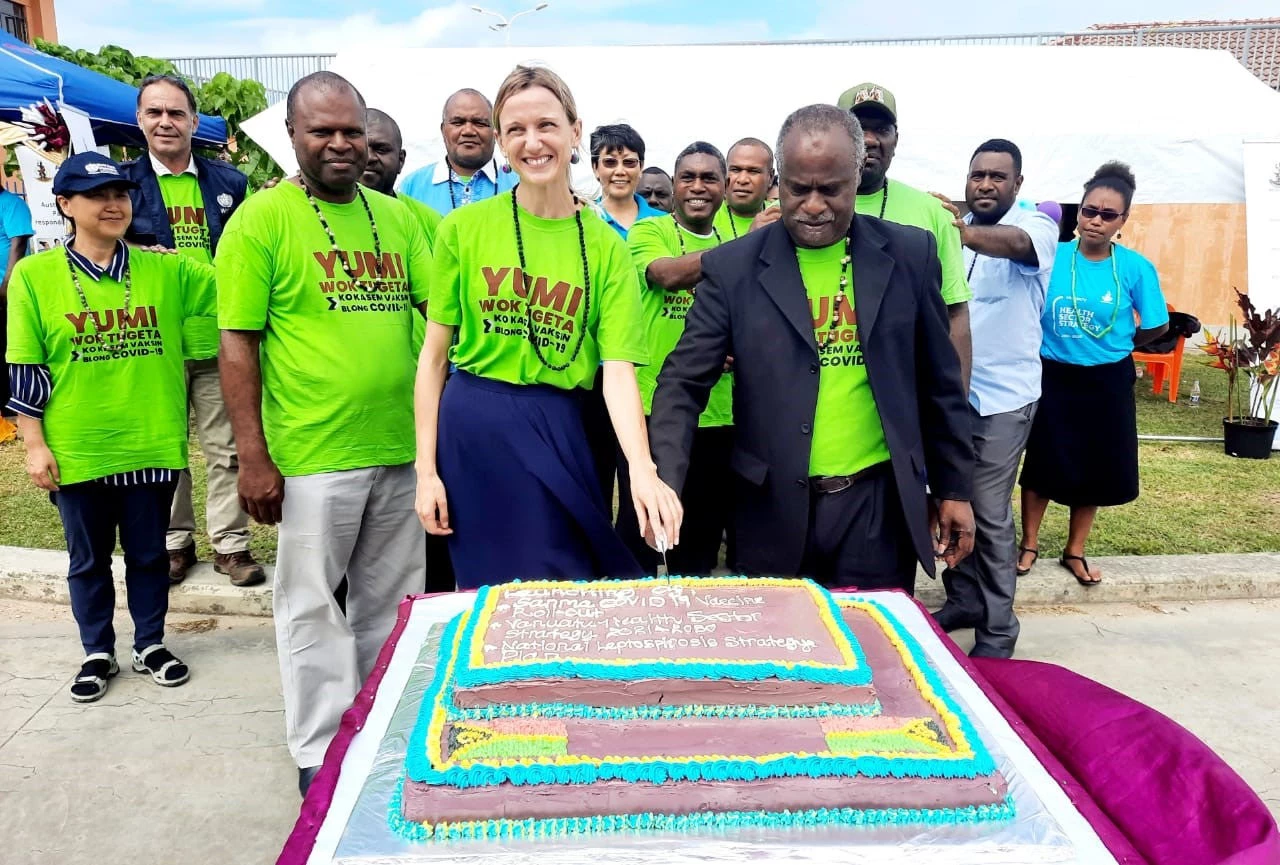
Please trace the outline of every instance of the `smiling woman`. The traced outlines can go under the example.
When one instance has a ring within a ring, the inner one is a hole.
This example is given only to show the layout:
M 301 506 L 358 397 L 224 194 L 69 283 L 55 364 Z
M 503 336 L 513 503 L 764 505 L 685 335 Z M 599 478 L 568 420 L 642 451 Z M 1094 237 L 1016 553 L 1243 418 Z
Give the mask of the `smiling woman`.
M 418 436 L 418 512 L 428 533 L 448 536 L 459 588 L 526 579 L 585 579 L 640 576 L 640 568 L 612 529 L 586 439 L 577 390 L 591 388 L 603 363 L 603 391 L 612 425 L 629 464 L 632 494 L 641 533 L 677 542 L 681 518 L 680 504 L 672 490 L 659 480 L 649 452 L 634 367 L 646 362 L 635 271 L 620 237 L 570 188 L 569 173 L 582 137 L 582 125 L 569 87 L 553 72 L 541 67 L 516 67 L 499 89 L 493 114 L 499 145 L 520 181 L 514 190 L 452 212 L 437 234 L 427 337 L 421 354 L 415 399 Z M 445 386 L 450 356 L 458 369 Z

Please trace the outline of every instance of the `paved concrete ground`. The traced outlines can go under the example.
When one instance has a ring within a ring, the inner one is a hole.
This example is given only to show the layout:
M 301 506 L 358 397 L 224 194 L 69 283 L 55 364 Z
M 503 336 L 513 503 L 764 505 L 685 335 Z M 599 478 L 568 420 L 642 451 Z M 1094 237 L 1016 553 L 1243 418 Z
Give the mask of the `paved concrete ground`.
M 133 673 L 123 671 L 102 703 L 84 707 L 72 704 L 65 692 L 81 656 L 67 607 L 0 599 L 0 855 L 6 865 L 132 865 L 136 863 L 271 863 L 288 833 L 297 812 L 296 774 L 283 743 L 282 713 L 270 620 L 260 618 L 174 614 L 169 645 L 194 668 L 188 685 L 168 691 Z M 1280 600 L 1243 600 L 1194 603 L 1041 607 L 1024 612 L 1020 656 L 1063 664 L 1155 706 L 1201 736 L 1248 780 L 1280 815 L 1280 679 Z M 129 644 L 127 616 L 119 615 L 119 646 Z M 956 634 L 963 646 L 970 635 Z

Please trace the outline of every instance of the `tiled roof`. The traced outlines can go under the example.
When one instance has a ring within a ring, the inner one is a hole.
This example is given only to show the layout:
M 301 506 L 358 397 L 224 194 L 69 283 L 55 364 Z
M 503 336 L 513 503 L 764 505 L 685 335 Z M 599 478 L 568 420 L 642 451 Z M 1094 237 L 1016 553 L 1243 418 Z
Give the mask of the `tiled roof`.
M 1258 19 L 1175 21 L 1094 25 L 1088 28 L 1089 33 L 1072 35 L 1052 40 L 1051 44 L 1073 45 L 1166 46 L 1227 50 L 1243 62 L 1252 73 L 1269 86 L 1280 90 L 1280 18 L 1258 18 Z M 1203 29 L 1228 26 L 1241 29 L 1219 30 Z M 1140 37 L 1133 31 L 1140 31 Z

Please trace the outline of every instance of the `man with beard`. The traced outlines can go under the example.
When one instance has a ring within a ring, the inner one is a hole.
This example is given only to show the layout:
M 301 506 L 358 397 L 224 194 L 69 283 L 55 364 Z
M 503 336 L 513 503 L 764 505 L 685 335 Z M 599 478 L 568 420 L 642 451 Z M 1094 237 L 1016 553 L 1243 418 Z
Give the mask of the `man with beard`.
M 366 136 L 368 159 L 361 181 L 364 186 L 389 196 L 398 198 L 413 214 L 421 228 L 428 247 L 433 249 L 436 230 L 443 217 L 429 206 L 407 195 L 397 196 L 394 187 L 406 159 L 401 130 L 393 118 L 382 110 L 370 108 L 366 113 Z M 425 591 L 429 593 L 454 591 L 456 585 L 446 538 L 426 535 L 426 566 L 427 580 Z M 415 358 L 420 351 L 425 337 L 425 318 L 415 315 L 413 322 L 412 350 Z
M 644 169 L 637 187 L 636 193 L 646 200 L 650 206 L 658 210 L 669 213 L 672 206 L 673 186 L 671 178 L 661 167 L 651 166 Z
M 830 105 L 812 105 L 794 112 L 783 124 L 778 143 L 782 219 L 701 256 L 697 299 L 686 316 L 683 333 L 660 372 L 650 425 L 651 447 L 661 478 L 681 490 L 690 471 L 697 422 L 721 376 L 726 356 L 734 354 L 732 480 L 725 497 L 734 502 L 738 568 L 747 574 L 805 576 L 834 587 L 913 589 L 917 561 L 933 574 L 935 554 L 953 566 L 972 549 L 973 521 L 969 501 L 973 466 L 969 419 L 955 352 L 950 343 L 933 234 L 854 213 L 855 201 L 865 151 L 862 131 L 854 115 Z M 932 539 L 926 473 L 937 514 L 937 531 Z
M 743 138 L 730 148 L 727 159 L 727 190 L 724 204 L 716 217 L 716 227 L 726 241 L 743 236 L 749 231 L 775 221 L 781 216 L 775 208 L 766 208 L 765 203 L 775 178 L 773 151 L 766 143 L 754 138 Z
M 1058 227 L 1048 214 L 1015 205 L 1023 179 L 1021 150 L 1009 140 L 991 139 L 978 147 L 971 160 L 964 197 L 970 213 L 954 221 L 966 252 L 968 280 L 974 295 L 972 303 L 973 364 L 969 400 L 976 461 L 972 505 L 977 526 L 974 555 L 943 573 L 948 601 L 934 616 L 944 629 L 976 628 L 973 656 L 1011 657 L 1020 627 L 1013 609 L 1017 561 L 1011 497 L 1017 469 L 1031 429 L 1041 385 L 1041 316 L 1058 241 Z
M 896 99 L 892 93 L 880 85 L 868 82 L 846 90 L 838 100 L 839 107 L 851 111 L 858 119 L 865 135 L 866 159 L 856 205 L 858 213 L 924 229 L 934 234 L 942 270 L 941 293 L 949 314 L 951 339 L 958 355 L 963 380 L 968 387 L 971 358 L 971 339 L 967 301 L 973 296 L 965 280 L 962 251 L 948 212 L 929 194 L 887 177 L 898 143 Z
M 674 209 L 671 215 L 637 221 L 627 241 L 643 287 L 642 305 L 650 363 L 636 371 L 645 413 L 649 415 L 660 368 L 682 334 L 686 315 L 694 300 L 693 290 L 702 277 L 701 262 L 706 251 L 718 247 L 725 238 L 713 224 L 725 197 L 725 159 L 715 147 L 702 141 L 691 143 L 678 155 L 674 169 Z M 712 387 L 707 405 L 698 418 L 688 469 L 680 495 L 687 515 L 681 530 L 681 543 L 666 555 L 670 574 L 709 576 L 717 564 L 720 546 L 728 526 L 731 503 L 725 492 L 730 483 L 729 456 L 732 446 L 732 378 L 726 371 Z M 640 537 L 631 497 L 624 480 L 616 529 L 648 573 L 657 567 L 657 559 Z M 626 479 L 629 473 L 619 470 L 619 478 Z
M 458 207 L 494 196 L 515 186 L 517 179 L 515 173 L 500 171 L 494 155 L 495 138 L 492 122 L 492 105 L 484 95 L 476 90 L 468 88 L 456 92 L 445 102 L 440 129 L 446 150 L 445 159 L 412 172 L 404 178 L 399 190 L 405 195 L 428 205 L 442 215 L 446 215 Z
M 227 225 L 216 260 L 223 388 L 240 452 L 239 495 L 249 514 L 262 524 L 280 524 L 273 597 L 288 746 L 299 768 L 299 788 L 306 793 L 342 717 L 372 669 L 379 650 L 394 624 L 397 599 L 421 590 L 425 580 L 424 534 L 415 514 L 413 387 L 417 361 L 410 348 L 414 317 L 425 312 L 432 258 L 420 228 L 404 204 L 358 185 L 367 161 L 366 105 L 352 84 L 332 72 L 317 72 L 296 82 L 286 100 L 286 122 L 300 174 L 249 197 Z M 349 580 L 345 617 L 333 593 L 344 576 Z

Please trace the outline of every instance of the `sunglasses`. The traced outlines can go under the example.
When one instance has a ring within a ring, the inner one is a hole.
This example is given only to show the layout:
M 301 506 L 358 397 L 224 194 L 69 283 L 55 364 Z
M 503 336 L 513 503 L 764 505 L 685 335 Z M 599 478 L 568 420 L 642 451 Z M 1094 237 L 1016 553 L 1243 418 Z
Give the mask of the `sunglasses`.
M 620 164 L 626 168 L 633 170 L 640 167 L 641 163 L 638 158 L 630 157 L 620 160 L 615 157 L 601 157 L 599 160 L 599 165 L 606 169 L 613 170 L 617 168 Z
M 1099 218 L 1105 223 L 1110 223 L 1127 214 L 1122 212 L 1118 212 L 1111 210 L 1101 210 L 1093 207 L 1081 206 L 1079 209 L 1080 216 L 1084 219 L 1090 219 Z

